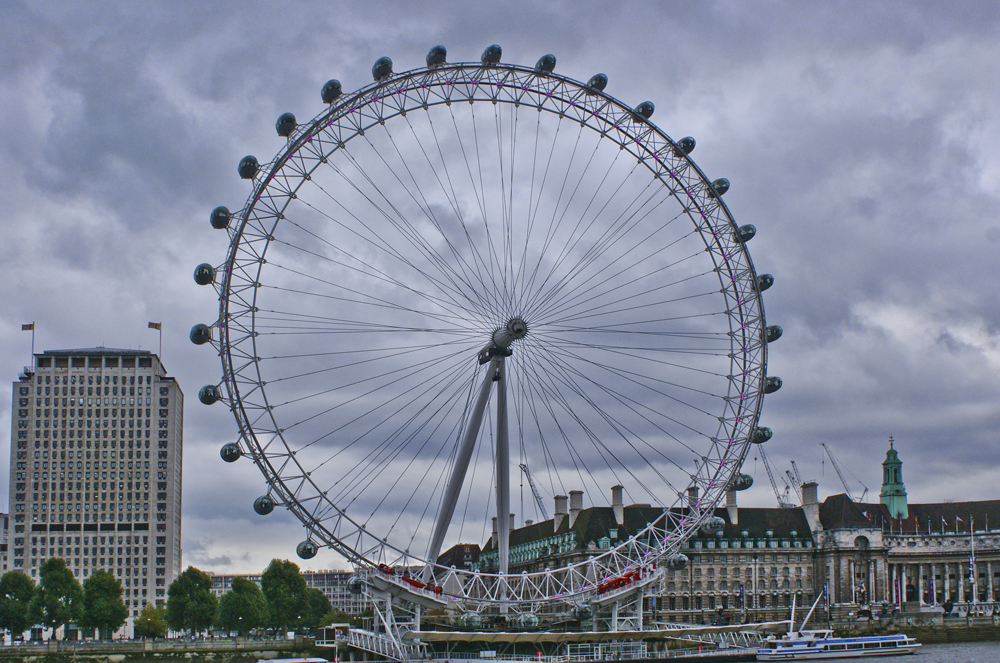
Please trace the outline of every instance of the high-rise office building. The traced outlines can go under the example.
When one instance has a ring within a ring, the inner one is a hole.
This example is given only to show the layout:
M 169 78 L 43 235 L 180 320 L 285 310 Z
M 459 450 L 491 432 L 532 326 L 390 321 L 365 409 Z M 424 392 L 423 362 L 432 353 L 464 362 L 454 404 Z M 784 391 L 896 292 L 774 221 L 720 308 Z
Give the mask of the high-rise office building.
M 37 581 L 39 567 L 51 557 L 61 557 L 81 582 L 99 568 L 111 572 L 121 581 L 130 618 L 136 616 L 146 603 L 164 603 L 167 589 L 181 569 L 181 517 L 183 393 L 155 354 L 140 350 L 91 348 L 49 351 L 34 355 L 34 366 L 25 369 L 13 386 L 10 474 L 10 535 L 7 557 L 8 569 L 23 571 Z

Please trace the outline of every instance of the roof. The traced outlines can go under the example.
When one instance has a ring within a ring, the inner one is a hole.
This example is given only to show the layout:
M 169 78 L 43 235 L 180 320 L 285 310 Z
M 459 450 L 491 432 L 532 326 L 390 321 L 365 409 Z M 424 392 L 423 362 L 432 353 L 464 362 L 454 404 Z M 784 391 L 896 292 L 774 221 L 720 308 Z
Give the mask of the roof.
M 145 350 L 128 349 L 97 347 L 91 348 L 64 349 L 56 350 L 47 350 L 42 353 L 36 353 L 36 356 L 70 356 L 93 355 L 109 355 L 113 356 L 126 355 L 152 355 L 151 351 Z
M 978 530 L 988 529 L 990 521 L 994 523 L 993 527 L 1000 526 L 1000 500 L 935 503 L 925 504 L 908 504 L 908 517 L 904 519 L 896 519 L 891 517 L 885 505 L 879 503 L 857 505 L 871 512 L 877 523 L 885 525 L 893 531 L 921 533 L 946 531 L 947 532 L 970 532 L 970 528 L 974 527 Z
M 819 519 L 824 530 L 843 529 L 869 528 L 877 526 L 876 511 L 871 505 L 855 503 L 844 493 L 827 497 L 819 507 Z

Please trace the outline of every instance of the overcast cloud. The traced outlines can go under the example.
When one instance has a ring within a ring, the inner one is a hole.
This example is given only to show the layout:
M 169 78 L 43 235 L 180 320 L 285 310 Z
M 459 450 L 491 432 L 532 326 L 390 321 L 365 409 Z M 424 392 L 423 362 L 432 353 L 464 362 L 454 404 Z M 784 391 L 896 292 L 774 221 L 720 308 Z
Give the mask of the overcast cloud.
M 272 557 L 292 557 L 304 531 L 285 511 L 261 519 L 250 508 L 265 482 L 249 461 L 225 466 L 217 450 L 235 437 L 233 418 L 220 405 L 209 409 L 196 401 L 199 386 L 218 381 L 221 368 L 210 350 L 186 340 L 191 324 L 215 320 L 215 294 L 190 279 L 195 264 L 224 260 L 226 236 L 209 228 L 208 212 L 219 204 L 238 210 L 249 191 L 235 167 L 245 153 L 268 159 L 282 146 L 272 125 L 282 111 L 307 119 L 321 110 L 319 88 L 334 76 L 350 91 L 369 83 L 372 62 L 388 54 L 399 71 L 421 66 L 430 46 L 445 44 L 451 61 L 476 61 L 487 44 L 502 44 L 504 61 L 532 65 L 545 52 L 557 55 L 557 72 L 584 81 L 599 70 L 609 76 L 608 92 L 628 103 L 655 102 L 654 122 L 673 138 L 691 135 L 699 141 L 693 157 L 708 175 L 733 181 L 725 200 L 737 221 L 759 229 L 750 247 L 757 270 L 774 274 L 777 283 L 764 295 L 768 323 L 782 325 L 785 336 L 771 347 L 768 372 L 785 380 L 781 391 L 765 399 L 762 423 L 776 431 L 766 450 L 783 474 L 794 458 L 806 479 L 819 480 L 821 497 L 844 491 L 819 445 L 825 442 L 877 500 L 888 436 L 897 440 L 910 502 L 997 499 L 1000 482 L 1000 300 L 997 296 L 1000 185 L 1000 6 L 992 2 L 703 2 L 358 2 L 6 2 L 0 8 L 0 271 L 0 360 L 4 374 L 0 428 L 10 430 L 10 383 L 29 360 L 30 340 L 21 323 L 36 322 L 36 351 L 101 345 L 157 350 L 158 337 L 146 322 L 163 321 L 163 362 L 185 391 L 183 562 L 217 573 L 261 571 Z M 773 506 L 776 500 L 753 452 L 746 463 L 757 484 L 739 497 L 744 505 Z M 322 553 L 303 568 L 343 566 L 335 557 Z M 8 455 L 0 454 L 0 477 L 7 478 Z

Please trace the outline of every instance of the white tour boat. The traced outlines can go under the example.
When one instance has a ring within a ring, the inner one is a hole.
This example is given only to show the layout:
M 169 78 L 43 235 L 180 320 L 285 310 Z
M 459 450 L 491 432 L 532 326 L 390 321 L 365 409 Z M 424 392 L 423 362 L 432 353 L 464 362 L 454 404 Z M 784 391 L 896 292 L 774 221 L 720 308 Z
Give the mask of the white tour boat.
M 789 632 L 779 638 L 770 635 L 756 653 L 756 661 L 777 661 L 846 658 L 912 654 L 922 645 L 914 639 L 902 634 L 874 636 L 835 637 L 830 629 L 805 630 L 801 628 L 794 630 L 794 600 L 789 625 Z M 802 627 L 806 624 L 822 597 L 818 597 L 803 622 Z

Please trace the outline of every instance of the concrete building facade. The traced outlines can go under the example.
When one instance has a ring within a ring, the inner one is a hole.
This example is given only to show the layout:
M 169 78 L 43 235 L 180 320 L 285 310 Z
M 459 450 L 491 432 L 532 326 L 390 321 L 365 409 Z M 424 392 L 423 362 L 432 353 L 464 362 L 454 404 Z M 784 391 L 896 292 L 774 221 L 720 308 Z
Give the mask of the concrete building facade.
M 183 393 L 174 379 L 168 376 L 158 357 L 148 351 L 100 348 L 46 351 L 34 356 L 34 366 L 26 367 L 13 386 L 9 497 L 11 530 L 6 558 L 7 568 L 22 571 L 37 582 L 39 567 L 51 557 L 61 557 L 81 582 L 99 568 L 111 572 L 121 581 L 130 618 L 136 616 L 146 603 L 164 603 L 167 589 L 181 571 L 181 507 L 183 432 Z

